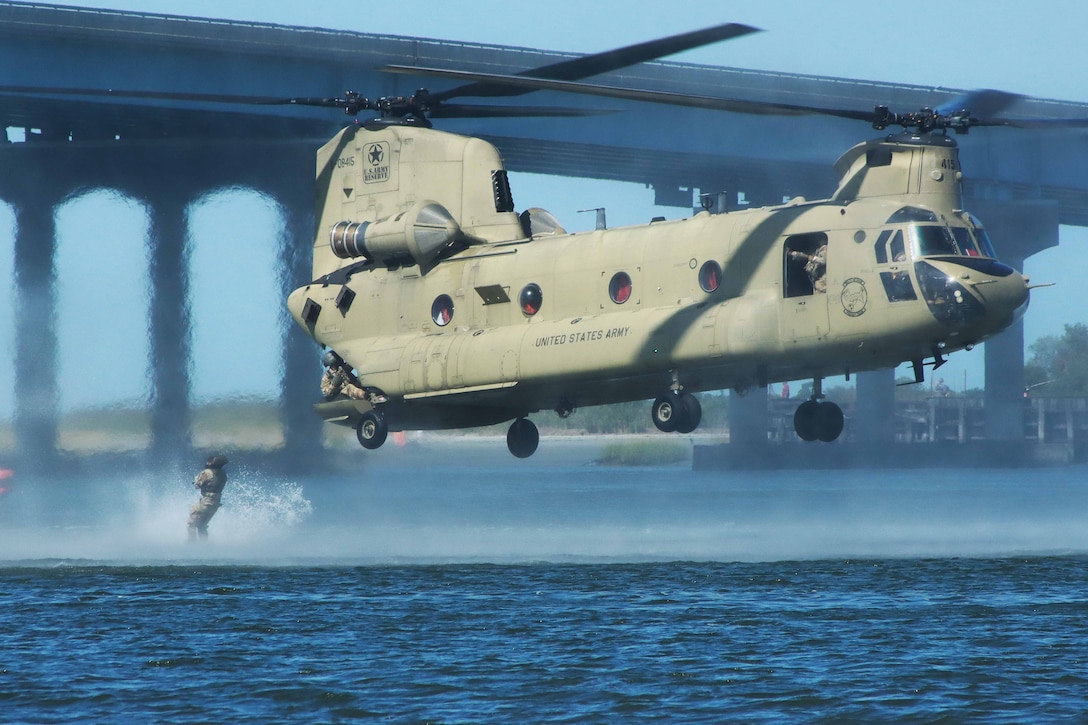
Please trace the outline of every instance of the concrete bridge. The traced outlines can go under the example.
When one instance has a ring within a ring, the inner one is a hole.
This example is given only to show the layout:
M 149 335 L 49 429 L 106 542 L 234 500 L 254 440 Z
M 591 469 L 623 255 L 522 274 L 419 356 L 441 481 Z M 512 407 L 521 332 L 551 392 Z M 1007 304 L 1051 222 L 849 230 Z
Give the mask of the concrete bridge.
M 328 109 L 27 95 L 0 92 L 0 120 L 26 140 L 0 146 L 0 198 L 15 208 L 16 436 L 20 455 L 44 461 L 57 451 L 56 209 L 62 202 L 88 190 L 110 188 L 143 202 L 150 211 L 152 450 L 160 455 L 191 450 L 188 285 L 185 214 L 190 203 L 214 188 L 251 187 L 276 202 L 287 223 L 279 254 L 283 293 L 308 280 L 313 220 L 313 152 L 346 121 Z M 293 27 L 0 1 L 0 85 L 127 89 L 257 96 L 336 96 L 351 88 L 371 96 L 411 94 L 419 80 L 374 71 L 387 63 L 430 65 L 513 72 L 570 56 L 549 51 Z M 827 197 L 837 183 L 831 164 L 841 152 L 873 132 L 853 122 L 813 117 L 774 118 L 674 108 L 540 92 L 517 99 L 519 103 L 625 110 L 618 125 L 591 119 L 480 119 L 443 121 L 443 129 L 481 135 L 499 146 L 511 170 L 639 182 L 653 187 L 658 204 L 691 208 L 694 192 L 729 190 L 731 203 L 777 203 L 788 196 Z M 1028 256 L 1058 243 L 1058 224 L 1088 226 L 1088 147 L 1068 144 L 1061 134 L 999 131 L 963 137 L 961 155 L 968 172 L 968 207 L 984 220 L 1004 261 L 1020 267 Z M 953 91 L 657 61 L 602 77 L 602 82 L 798 104 L 870 107 L 875 99 L 901 110 L 933 106 L 956 95 Z M 318 367 L 312 343 L 286 320 L 281 405 L 287 456 L 302 457 L 320 445 L 320 424 L 310 410 Z M 1023 380 L 1023 330 L 1019 326 L 986 345 L 988 433 L 994 438 L 1019 437 Z M 865 433 L 878 440 L 891 437 L 892 372 L 859 375 L 859 415 L 870 421 Z M 1088 117 L 1088 105 L 1030 99 L 1016 113 L 1026 116 Z M 756 395 L 737 404 L 738 429 L 764 430 L 766 411 Z

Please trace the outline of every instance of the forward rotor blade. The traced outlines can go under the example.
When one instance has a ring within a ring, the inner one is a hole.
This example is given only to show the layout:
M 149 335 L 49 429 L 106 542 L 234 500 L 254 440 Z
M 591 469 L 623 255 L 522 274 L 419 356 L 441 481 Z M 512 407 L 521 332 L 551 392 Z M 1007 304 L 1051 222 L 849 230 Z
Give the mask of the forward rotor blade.
M 942 104 L 936 108 L 938 114 L 946 115 L 965 110 L 970 111 L 972 115 L 981 118 L 989 118 L 994 117 L 1006 110 L 1024 97 L 1018 94 L 989 89 L 981 89 L 970 91 Z
M 426 113 L 429 118 L 492 118 L 515 117 L 578 117 L 611 114 L 614 110 L 568 108 L 544 106 L 496 106 L 465 104 L 443 104 Z
M 1011 119 L 986 119 L 979 121 L 974 125 L 985 126 L 1003 126 L 1028 129 L 1037 129 L 1088 128 L 1088 118 L 1056 118 L 1034 119 Z
M 627 46 L 599 53 L 587 55 L 528 70 L 518 74 L 541 78 L 572 81 L 616 70 L 706 45 L 738 37 L 759 31 L 759 29 L 739 23 L 729 23 Z M 432 99 L 440 102 L 450 98 L 469 96 L 478 97 L 513 96 L 522 95 L 534 89 L 504 85 L 493 85 L 486 83 L 473 83 L 431 95 Z
M 513 86 L 528 90 L 550 90 L 596 96 L 698 108 L 764 115 L 791 115 L 818 114 L 871 122 L 875 119 L 874 111 L 859 111 L 847 109 L 832 109 L 799 105 L 751 101 L 641 89 L 635 89 L 522 76 L 514 76 L 412 66 L 389 65 L 381 69 L 389 72 L 430 76 L 475 81 L 479 83 Z
M 1035 129 L 1083 128 L 1088 127 L 1088 118 L 1066 118 L 1054 117 L 1034 119 L 1023 119 L 1004 117 L 999 115 L 1026 97 L 1019 94 L 989 89 L 981 89 L 966 93 L 940 105 L 936 110 L 938 114 L 951 115 L 960 112 L 969 112 L 971 126 Z

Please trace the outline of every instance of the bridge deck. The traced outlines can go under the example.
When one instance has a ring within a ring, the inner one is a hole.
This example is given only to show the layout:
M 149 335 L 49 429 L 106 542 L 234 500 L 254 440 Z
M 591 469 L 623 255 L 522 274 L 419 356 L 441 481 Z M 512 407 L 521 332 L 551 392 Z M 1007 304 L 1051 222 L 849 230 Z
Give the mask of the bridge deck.
M 378 72 L 389 63 L 459 67 L 471 70 L 512 72 L 571 56 L 545 50 L 256 23 L 0 1 L 0 84 L 282 96 L 335 96 L 350 88 L 373 96 L 411 94 L 424 80 Z M 756 204 L 795 195 L 828 196 L 835 182 L 831 165 L 841 152 L 874 132 L 854 122 L 825 118 L 752 116 L 538 92 L 518 98 L 517 103 L 614 109 L 623 122 L 601 124 L 599 119 L 541 120 L 483 119 L 444 122 L 448 130 L 473 133 L 497 140 L 513 170 L 635 181 L 660 189 L 660 202 L 680 204 L 686 196 L 667 193 L 682 188 L 742 190 Z M 184 138 L 223 139 L 246 137 L 325 139 L 346 121 L 340 113 L 327 109 L 259 106 L 231 107 L 209 103 L 103 101 L 0 93 L 0 116 L 8 127 L 34 129 L 31 139 L 60 141 Z M 1062 224 L 1088 225 L 1088 147 L 1051 132 L 993 132 L 962 137 L 962 157 L 973 197 L 1003 200 L 1022 198 L 1054 201 Z M 766 101 L 864 108 L 880 103 L 906 110 L 955 98 L 959 91 L 861 80 L 776 73 L 663 61 L 645 64 L 600 78 L 609 83 Z M 1088 117 L 1088 105 L 1028 98 L 1015 109 L 1017 116 Z M 432 91 L 445 86 L 445 82 L 431 79 Z

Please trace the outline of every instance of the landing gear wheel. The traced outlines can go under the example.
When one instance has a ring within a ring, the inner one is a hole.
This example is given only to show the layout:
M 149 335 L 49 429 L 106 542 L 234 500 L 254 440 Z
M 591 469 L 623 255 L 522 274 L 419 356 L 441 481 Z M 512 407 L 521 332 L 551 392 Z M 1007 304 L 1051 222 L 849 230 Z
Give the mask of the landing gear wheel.
M 375 410 L 369 410 L 363 414 L 356 426 L 356 430 L 358 441 L 365 449 L 372 450 L 379 448 L 386 440 L 388 433 L 388 427 L 383 414 Z
M 690 433 L 696 429 L 701 421 L 701 405 L 696 397 L 689 393 L 682 393 L 680 396 L 680 409 L 681 415 L 676 427 L 676 431 L 683 434 Z
M 511 454 L 519 458 L 528 458 L 536 451 L 539 441 L 539 431 L 533 422 L 525 418 L 518 418 L 510 426 L 507 436 L 507 445 Z
M 841 408 L 833 402 L 822 402 L 814 400 L 809 400 L 799 405 L 795 413 L 794 418 L 795 432 L 804 441 L 813 441 L 832 442 L 840 436 L 844 427 L 844 417 Z
M 682 404 L 678 393 L 669 393 L 656 399 L 653 404 L 651 411 L 651 416 L 654 424 L 661 432 L 672 432 L 676 431 L 682 417 Z
M 794 413 L 794 425 L 796 434 L 804 441 L 809 442 L 815 441 L 819 436 L 819 423 L 820 403 L 815 400 L 809 400 L 800 404 Z
M 844 416 L 840 407 L 832 402 L 823 402 L 819 405 L 817 419 L 817 438 L 823 442 L 831 442 L 837 439 L 844 429 Z

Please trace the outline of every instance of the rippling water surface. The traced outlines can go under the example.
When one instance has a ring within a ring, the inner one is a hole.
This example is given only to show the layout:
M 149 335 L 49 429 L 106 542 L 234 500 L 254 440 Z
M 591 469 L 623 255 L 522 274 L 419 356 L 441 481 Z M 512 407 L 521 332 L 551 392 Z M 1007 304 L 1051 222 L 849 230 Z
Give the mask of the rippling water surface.
M 678 468 L 608 469 L 544 457 L 528 465 L 394 453 L 355 472 L 301 479 L 269 476 L 236 464 L 209 543 L 195 547 L 183 541 L 190 472 L 28 482 L 18 480 L 0 507 L 0 721 L 13 722 L 333 722 L 686 721 L 1080 721 L 1088 718 L 1088 475 L 1082 467 L 1033 471 L 950 471 L 697 474 Z

